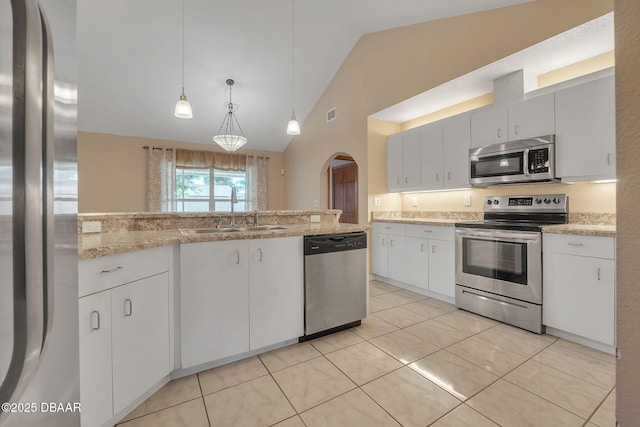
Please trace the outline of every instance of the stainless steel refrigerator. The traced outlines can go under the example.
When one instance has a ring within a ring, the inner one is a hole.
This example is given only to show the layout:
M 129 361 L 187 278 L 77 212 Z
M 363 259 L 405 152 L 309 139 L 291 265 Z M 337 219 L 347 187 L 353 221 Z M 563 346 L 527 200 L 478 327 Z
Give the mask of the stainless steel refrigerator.
M 69 427 L 81 425 L 78 409 L 79 395 L 77 264 L 77 179 L 76 132 L 77 101 L 76 78 L 76 0 L 0 0 L 0 404 L 0 427 L 55 426 Z

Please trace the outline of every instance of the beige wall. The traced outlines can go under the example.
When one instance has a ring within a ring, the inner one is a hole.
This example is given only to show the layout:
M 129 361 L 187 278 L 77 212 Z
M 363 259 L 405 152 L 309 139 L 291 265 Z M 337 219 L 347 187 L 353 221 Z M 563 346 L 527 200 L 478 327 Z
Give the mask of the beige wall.
M 104 134 L 78 132 L 79 213 L 98 212 L 139 212 L 146 211 L 146 153 L 142 146 L 162 146 L 195 150 L 216 151 L 211 145 Z M 268 166 L 268 209 L 285 209 L 284 178 L 280 173 L 284 165 L 284 154 L 279 152 L 267 152 L 251 150 L 240 150 L 239 153 L 265 155 L 269 157 Z
M 638 404 L 640 392 L 640 295 L 639 289 L 640 267 L 640 166 L 640 111 L 638 99 L 640 92 L 640 11 L 639 0 L 615 0 L 616 79 L 617 157 L 618 194 L 617 209 L 617 246 L 616 250 L 617 264 L 617 346 L 620 352 L 620 357 L 617 364 L 617 417 L 621 427 L 637 426 L 640 421 L 640 405 Z
M 285 150 L 287 208 L 296 209 L 313 208 L 315 199 L 321 208 L 327 206 L 324 167 L 334 153 L 344 152 L 353 156 L 359 166 L 359 206 L 372 206 L 371 197 L 379 192 L 379 183 L 387 165 L 380 158 L 381 151 L 379 133 L 368 131 L 367 116 L 511 54 L 611 11 L 612 0 L 540 0 L 521 5 L 424 23 L 366 35 L 361 38 L 336 74 L 302 126 L 302 134 L 294 139 Z M 325 121 L 326 112 L 333 107 L 337 107 L 337 119 L 329 123 Z M 360 223 L 368 222 L 369 213 L 361 208 L 359 218 Z M 390 205 L 397 205 L 397 201 L 389 200 Z M 374 154 L 369 155 L 369 143 Z

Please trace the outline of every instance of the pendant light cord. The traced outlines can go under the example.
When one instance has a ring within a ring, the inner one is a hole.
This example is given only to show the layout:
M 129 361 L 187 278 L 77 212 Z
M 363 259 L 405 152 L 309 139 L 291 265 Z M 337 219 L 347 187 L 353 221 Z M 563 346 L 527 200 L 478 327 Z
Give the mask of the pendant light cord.
M 184 95 L 184 90 L 185 60 L 185 13 L 184 0 L 182 0 L 182 95 Z
M 295 30 L 294 32 L 295 24 L 295 11 L 294 0 L 291 0 L 292 23 L 291 30 L 291 37 L 292 41 L 291 45 L 292 79 L 292 109 L 295 116 L 295 106 L 294 108 L 295 100 L 295 62 L 294 57 L 295 35 Z

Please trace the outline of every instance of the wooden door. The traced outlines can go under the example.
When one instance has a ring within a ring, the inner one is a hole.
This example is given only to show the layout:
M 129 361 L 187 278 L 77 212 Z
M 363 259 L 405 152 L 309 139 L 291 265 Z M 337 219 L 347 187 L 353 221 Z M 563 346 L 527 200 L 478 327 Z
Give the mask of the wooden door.
M 351 163 L 332 168 L 332 193 L 333 197 L 332 204 L 332 209 L 339 209 L 343 211 L 339 221 L 342 223 L 358 223 L 357 200 L 358 193 L 357 190 L 357 164 Z

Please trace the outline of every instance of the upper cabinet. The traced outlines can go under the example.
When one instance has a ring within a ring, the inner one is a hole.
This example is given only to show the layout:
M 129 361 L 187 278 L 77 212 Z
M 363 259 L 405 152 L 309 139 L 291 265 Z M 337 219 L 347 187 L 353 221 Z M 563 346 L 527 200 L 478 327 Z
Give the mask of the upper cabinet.
M 554 93 L 535 97 L 504 106 L 489 106 L 478 109 L 471 112 L 471 146 L 476 147 L 509 141 L 554 134 L 555 130 L 554 105 Z
M 564 181 L 585 181 L 611 179 L 615 179 L 615 84 L 614 75 L 602 78 L 555 92 L 556 130 L 556 174 Z
M 387 143 L 387 186 L 389 191 L 400 191 L 417 190 L 420 186 L 420 133 L 415 129 L 414 129 L 389 136 Z

